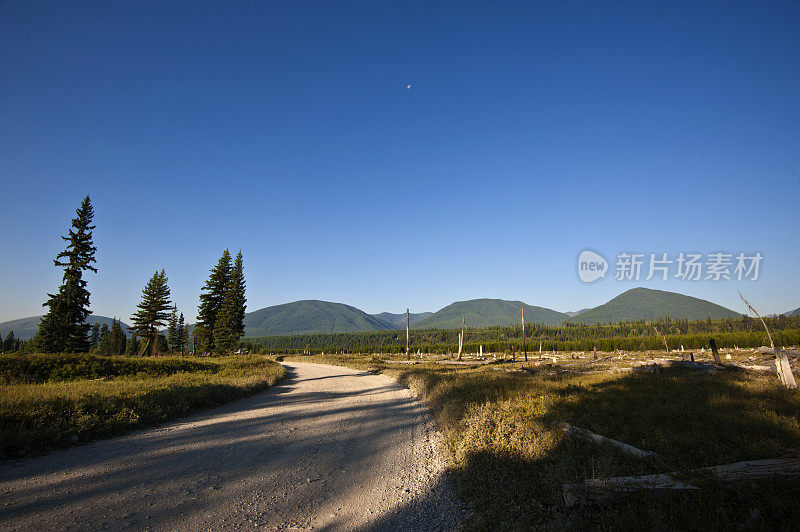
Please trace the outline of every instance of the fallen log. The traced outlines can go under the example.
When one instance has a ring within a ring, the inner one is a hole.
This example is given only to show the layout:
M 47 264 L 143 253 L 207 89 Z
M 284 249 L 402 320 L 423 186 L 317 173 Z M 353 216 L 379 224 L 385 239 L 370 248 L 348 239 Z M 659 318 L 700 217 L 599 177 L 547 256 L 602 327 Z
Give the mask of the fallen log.
M 645 491 L 657 496 L 665 496 L 679 494 L 699 493 L 700 488 L 696 486 L 679 481 L 667 474 L 657 474 L 638 477 L 619 477 L 608 479 L 590 479 L 580 483 L 563 485 L 563 496 L 566 506 L 573 506 L 580 503 L 605 501 L 622 495 L 626 493 L 637 491 Z
M 643 459 L 651 459 L 662 465 L 666 464 L 664 458 L 653 452 L 640 449 L 624 443 L 592 432 L 572 425 L 567 423 L 563 423 L 560 428 L 568 435 L 577 437 L 601 445 L 607 444 L 612 446 L 627 454 Z
M 762 354 L 775 355 L 775 349 L 765 346 L 761 346 L 755 350 L 757 353 Z M 789 357 L 800 357 L 800 352 L 793 350 L 783 349 L 779 349 Z
M 770 371 L 775 371 L 774 367 L 762 365 L 756 365 L 736 364 L 735 366 L 744 370 L 763 372 Z
M 775 356 L 776 369 L 778 373 L 780 381 L 789 389 L 793 389 L 797 388 L 796 380 L 793 375 L 789 361 L 787 356 L 785 350 L 774 348 Z
M 672 473 L 604 479 L 591 479 L 580 483 L 563 485 L 563 493 L 565 504 L 569 507 L 581 502 L 601 501 L 636 491 L 646 491 L 658 496 L 699 493 L 700 488 L 690 483 L 696 480 L 710 475 L 723 482 L 730 482 L 742 480 L 753 480 L 767 477 L 780 476 L 800 477 L 800 455 L 796 451 L 779 458 L 749 461 L 692 470 L 687 473 Z

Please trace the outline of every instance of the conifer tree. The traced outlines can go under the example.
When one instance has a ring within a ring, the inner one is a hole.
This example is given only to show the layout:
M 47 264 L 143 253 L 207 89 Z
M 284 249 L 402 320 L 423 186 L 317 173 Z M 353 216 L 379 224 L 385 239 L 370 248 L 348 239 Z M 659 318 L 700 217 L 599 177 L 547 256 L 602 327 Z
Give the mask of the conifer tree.
M 188 325 L 185 324 L 184 315 L 181 313 L 179 317 L 178 324 L 178 328 L 180 336 L 180 347 L 179 351 L 181 355 L 184 355 L 187 349 L 189 336 L 188 331 Z
M 77 210 L 67 235 L 61 238 L 69 243 L 64 251 L 58 254 L 54 262 L 56 266 L 64 268 L 61 286 L 56 294 L 48 294 L 49 299 L 42 305 L 49 308 L 48 312 L 43 316 L 34 342 L 37 349 L 44 352 L 85 352 L 89 350 L 90 344 L 87 334 L 92 325 L 85 323 L 89 314 L 90 294 L 87 288 L 87 281 L 83 279 L 83 271 L 88 270 L 96 273 L 98 269 L 91 265 L 96 262 L 95 256 L 96 248 L 93 244 L 92 233 L 95 226 L 91 224 L 94 215 L 90 197 L 86 196 Z
M 100 328 L 98 345 L 95 351 L 96 354 L 101 355 L 106 355 L 110 354 L 111 349 L 110 342 L 111 339 L 108 325 L 104 322 Z
M 138 337 L 134 334 L 130 339 L 126 341 L 126 345 L 125 354 L 128 355 L 137 355 L 139 351 L 139 344 Z
M 16 351 L 15 346 L 16 348 L 16 342 L 15 337 L 13 331 L 9 331 L 4 341 L 1 342 L 0 349 L 5 353 L 10 353 Z
M 100 326 L 99 322 L 95 322 L 91 329 L 90 344 L 90 350 L 93 351 L 97 349 L 99 343 L 100 337 Z
M 125 351 L 127 340 L 126 335 L 121 326 L 121 320 L 114 319 L 109 333 L 110 339 L 110 354 L 115 355 L 121 355 L 125 353 Z
M 182 329 L 179 328 L 177 310 L 177 306 L 173 305 L 170 315 L 167 331 L 169 348 L 172 353 L 180 352 L 181 350 Z
M 230 352 L 235 348 L 244 330 L 243 320 L 245 308 L 245 282 L 244 278 L 242 254 L 240 250 L 234 262 L 229 278 L 222 304 L 218 314 L 214 329 L 214 343 L 217 349 L 222 352 Z
M 211 269 L 209 278 L 201 290 L 200 303 L 198 310 L 198 316 L 194 331 L 196 347 L 203 352 L 214 349 L 214 330 L 218 314 L 223 303 L 226 290 L 230 280 L 231 264 L 230 252 L 226 248 L 215 267 Z
M 243 259 L 241 249 L 235 259 L 231 276 L 233 291 L 232 297 L 234 301 L 234 321 L 236 324 L 236 331 L 238 334 L 237 341 L 244 333 L 244 319 L 246 308 L 246 283 L 243 268 Z
M 137 311 L 132 317 L 132 330 L 145 340 L 144 352 L 150 347 L 152 355 L 157 355 L 162 346 L 159 340 L 159 329 L 167 323 L 170 315 L 170 292 L 167 282 L 167 277 L 163 268 L 160 272 L 156 272 L 148 282 L 142 292 L 142 300 L 137 307 Z
M 163 334 L 159 333 L 157 339 L 158 337 L 158 352 L 164 353 L 168 351 L 169 349 L 169 345 L 166 336 Z
M 100 338 L 97 349 L 95 350 L 96 354 L 103 355 L 120 355 L 125 353 L 126 341 L 126 336 L 121 326 L 120 320 L 114 318 L 110 329 L 107 324 L 103 324 L 99 336 Z

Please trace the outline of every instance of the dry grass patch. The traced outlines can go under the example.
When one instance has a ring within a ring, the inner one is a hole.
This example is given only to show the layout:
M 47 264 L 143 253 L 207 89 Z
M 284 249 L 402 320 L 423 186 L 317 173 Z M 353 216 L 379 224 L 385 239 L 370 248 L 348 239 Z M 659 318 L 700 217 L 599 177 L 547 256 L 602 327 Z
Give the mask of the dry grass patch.
M 660 465 L 628 456 L 611 447 L 602 447 L 568 438 L 557 425 L 566 422 L 664 456 L 670 470 L 681 470 L 779 456 L 787 449 L 800 447 L 800 391 L 782 389 L 774 373 L 734 371 L 706 374 L 683 368 L 663 368 L 656 372 L 581 372 L 554 365 L 532 373 L 517 371 L 520 363 L 474 367 L 424 363 L 408 366 L 385 363 L 365 357 L 332 355 L 296 358 L 386 372 L 414 390 L 429 405 L 443 434 L 450 457 L 450 469 L 461 496 L 473 511 L 466 528 L 481 530 L 545 528 L 726 529 L 741 527 L 793 529 L 800 518 L 800 487 L 796 481 L 774 480 L 723 485 L 708 480 L 699 496 L 676 499 L 660 499 L 641 493 L 607 503 L 566 509 L 562 497 L 562 485 L 587 479 L 666 472 Z
M 31 455 L 164 422 L 199 409 L 218 405 L 265 389 L 283 377 L 285 370 L 278 364 L 259 356 L 208 358 L 168 357 L 150 358 L 96 357 L 88 355 L 26 355 L 24 361 L 15 360 L 12 355 L 0 357 L 0 368 L 6 384 L 0 385 L 0 459 Z M 25 368 L 15 381 L 11 367 Z M 98 376 L 98 368 L 108 368 L 107 374 Z M 92 378 L 79 378 L 87 374 Z

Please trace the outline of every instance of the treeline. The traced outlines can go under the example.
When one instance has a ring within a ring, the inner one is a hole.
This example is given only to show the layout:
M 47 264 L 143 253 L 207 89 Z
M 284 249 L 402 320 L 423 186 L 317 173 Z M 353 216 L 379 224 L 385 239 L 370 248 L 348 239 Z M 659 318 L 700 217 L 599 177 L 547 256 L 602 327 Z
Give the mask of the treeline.
M 68 243 L 66 249 L 57 255 L 54 264 L 64 269 L 61 285 L 56 294 L 48 294 L 48 299 L 43 305 L 49 309 L 42 318 L 36 335 L 27 344 L 14 339 L 13 332 L 2 343 L 2 352 L 83 353 L 89 352 L 104 355 L 130 354 L 135 355 L 168 353 L 183 354 L 190 350 L 188 329 L 183 316 L 172 302 L 165 270 L 157 271 L 147 282 L 142 292 L 142 298 L 131 318 L 130 339 L 116 318 L 110 327 L 90 322 L 90 295 L 83 275 L 86 270 L 97 273 L 92 221 L 94 213 L 90 198 L 86 196 L 77 210 L 67 235 L 61 237 Z M 201 291 L 198 323 L 195 329 L 191 352 L 228 354 L 236 349 L 244 330 L 245 296 L 245 283 L 241 250 L 233 261 L 227 248 Z M 161 331 L 166 325 L 166 336 Z
M 138 355 L 145 349 L 138 335 L 134 333 L 131 337 L 127 336 L 119 320 L 113 319 L 111 327 L 95 322 L 90 332 L 90 353 L 97 355 Z M 187 353 L 189 338 L 188 329 L 183 314 L 178 315 L 177 306 L 173 305 L 169 314 L 168 323 L 166 334 L 159 333 L 156 338 L 158 352 L 183 355 Z
M 0 353 L 22 353 L 26 352 L 28 342 L 16 338 L 13 331 L 9 331 L 4 340 L 0 336 Z
M 665 319 L 648 323 L 643 321 L 598 325 L 570 324 L 562 326 L 526 325 L 525 346 L 529 352 L 538 351 L 541 342 L 542 351 L 588 351 L 596 348 L 601 351 L 627 350 L 631 351 L 664 349 L 664 334 L 671 349 L 697 349 L 708 346 L 708 339 L 713 336 L 720 347 L 757 347 L 769 343 L 759 321 L 746 316 L 734 319 L 688 321 Z M 244 348 L 258 352 L 302 353 L 338 352 L 357 353 L 405 353 L 405 331 L 377 331 L 371 332 L 260 337 L 243 339 L 241 344 Z M 467 329 L 463 348 L 468 352 L 477 352 L 482 345 L 484 352 L 518 352 L 523 350 L 521 326 Z M 458 330 L 411 330 L 412 351 L 443 354 L 458 351 Z M 765 318 L 776 342 L 782 345 L 800 345 L 800 316 L 774 318 Z
M 241 250 L 233 261 L 229 252 L 226 248 L 215 267 L 211 269 L 209 278 L 201 290 L 197 322 L 193 332 L 195 352 L 204 353 L 214 352 L 227 353 L 235 350 L 244 330 L 244 316 L 246 308 L 245 281 L 243 270 L 243 260 Z

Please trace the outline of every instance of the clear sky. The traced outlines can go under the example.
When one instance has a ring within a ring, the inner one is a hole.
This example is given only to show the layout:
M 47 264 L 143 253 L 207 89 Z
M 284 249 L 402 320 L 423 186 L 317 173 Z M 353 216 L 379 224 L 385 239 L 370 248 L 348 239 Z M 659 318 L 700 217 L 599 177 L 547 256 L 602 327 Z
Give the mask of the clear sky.
M 740 289 L 765 313 L 800 308 L 800 216 L 800 3 L 796 2 L 358 2 L 44 1 L 0 0 L 0 321 L 40 314 L 46 291 L 56 291 L 61 275 L 51 264 L 82 195 L 90 194 L 95 207 L 99 274 L 89 276 L 94 313 L 130 319 L 145 282 L 157 270 L 165 267 L 177 306 L 193 321 L 200 288 L 224 247 L 244 251 L 249 310 L 300 299 L 320 299 L 351 304 L 369 312 L 433 311 L 456 300 L 484 297 L 515 299 L 563 311 L 597 305 L 633 286 L 680 291 L 743 311 L 735 290 Z M 616 281 L 611 277 L 584 285 L 576 274 L 577 255 L 589 247 L 613 262 L 619 252 L 760 252 L 764 257 L 758 281 Z

